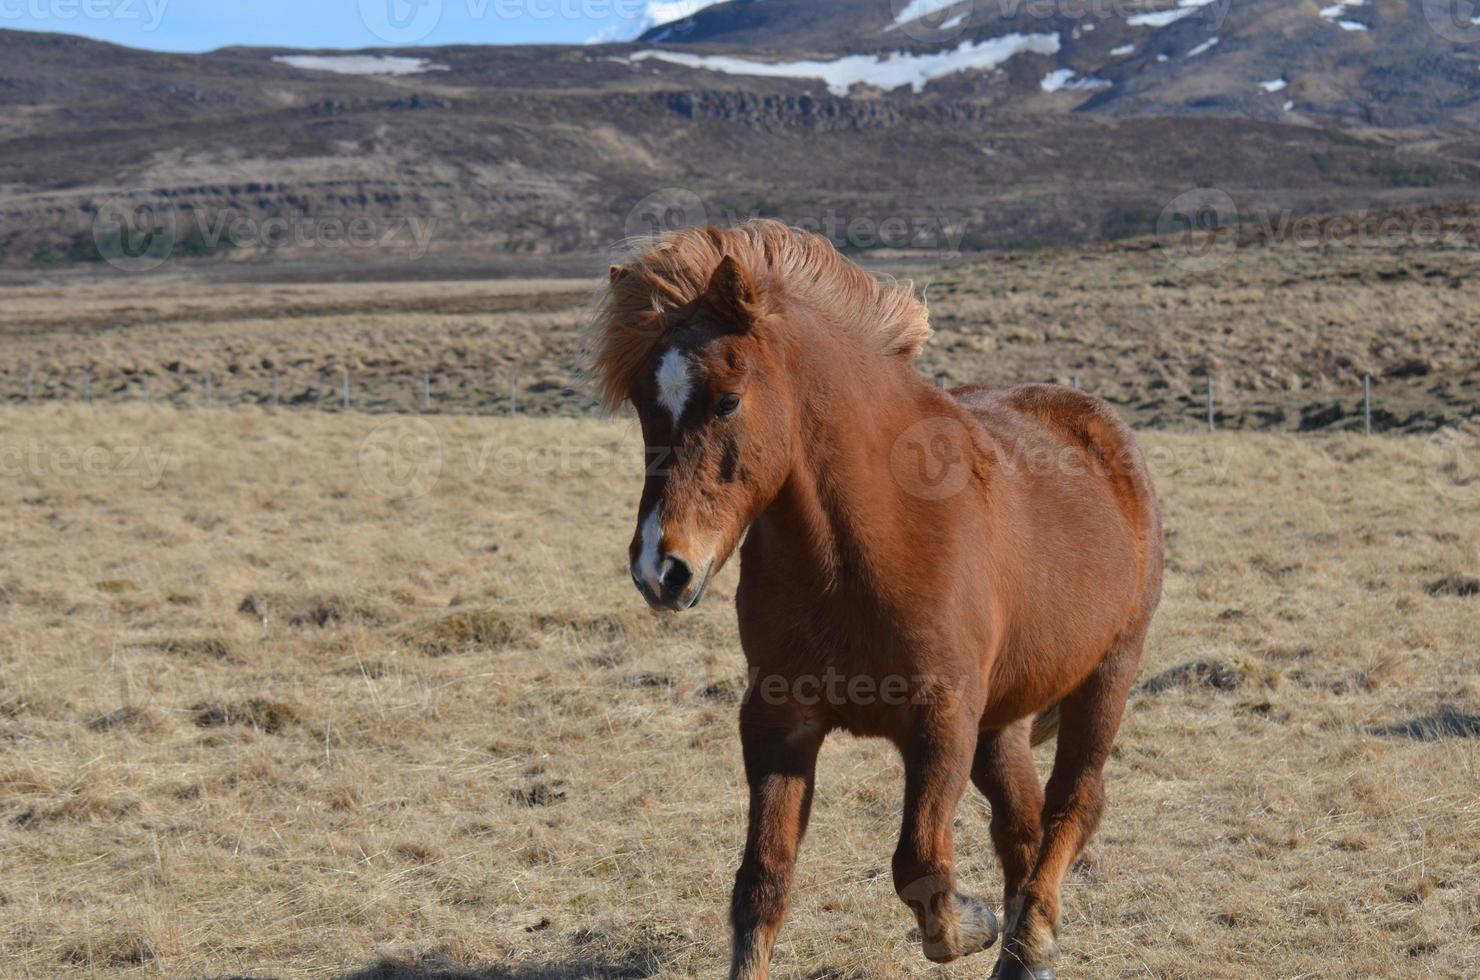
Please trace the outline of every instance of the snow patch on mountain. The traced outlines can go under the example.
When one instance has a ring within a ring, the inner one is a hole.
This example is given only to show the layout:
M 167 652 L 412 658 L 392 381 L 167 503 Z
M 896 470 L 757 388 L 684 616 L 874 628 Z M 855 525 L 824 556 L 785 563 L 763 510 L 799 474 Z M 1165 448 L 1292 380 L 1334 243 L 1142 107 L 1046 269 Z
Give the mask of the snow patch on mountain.
M 903 26 L 928 15 L 952 8 L 960 5 L 963 0 L 912 0 L 896 16 L 892 26 L 897 27 Z M 941 25 L 944 30 L 947 25 Z M 959 23 L 958 19 L 953 23 Z
M 404 57 L 361 55 L 336 55 L 330 56 L 308 55 L 274 56 L 273 61 L 304 70 L 319 71 L 355 75 L 406 75 L 437 71 L 449 71 L 449 66 L 433 64 L 427 59 Z
M 1077 78 L 1073 69 L 1058 69 L 1045 76 L 1040 86 L 1043 91 L 1051 93 L 1063 91 L 1088 91 L 1099 90 L 1111 87 L 1112 83 L 1107 80 L 1093 76 Z
M 725 55 L 705 55 L 659 50 L 641 51 L 630 56 L 633 62 L 654 60 L 726 74 L 822 80 L 833 95 L 846 96 L 855 84 L 866 83 L 888 90 L 908 85 L 919 94 L 930 81 L 964 71 L 993 69 L 1019 54 L 1053 55 L 1060 53 L 1061 43 L 1058 33 L 1013 34 L 977 42 L 967 41 L 953 49 L 929 54 L 856 55 L 830 60 L 805 60 L 785 62 L 766 62 Z
M 1346 15 L 1351 8 L 1366 6 L 1367 0 L 1344 0 L 1322 8 L 1319 12 L 1320 16 L 1346 31 L 1360 32 L 1369 31 L 1370 27 L 1366 23 L 1352 19 Z
M 658 34 L 649 40 L 659 44 L 677 35 L 689 19 L 702 10 L 725 0 L 648 0 L 637 17 L 625 17 L 610 24 L 587 40 L 587 44 L 599 44 L 635 40 L 656 28 L 668 26 L 669 30 Z
M 1126 19 L 1127 25 L 1134 27 L 1148 27 L 1159 28 L 1168 26 L 1196 13 L 1202 8 L 1208 6 L 1218 0 L 1179 0 L 1178 6 L 1168 10 L 1134 15 Z

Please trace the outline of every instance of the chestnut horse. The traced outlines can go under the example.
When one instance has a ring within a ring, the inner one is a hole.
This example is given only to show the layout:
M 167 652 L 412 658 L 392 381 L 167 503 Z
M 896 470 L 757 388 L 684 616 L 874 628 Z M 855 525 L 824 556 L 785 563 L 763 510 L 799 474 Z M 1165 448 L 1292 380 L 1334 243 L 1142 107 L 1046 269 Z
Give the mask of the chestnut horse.
M 1053 977 L 1062 879 L 1095 830 L 1103 810 L 1102 778 L 1161 589 L 1163 559 L 1160 508 L 1133 435 L 1105 403 L 1075 390 L 1046 385 L 940 391 L 911 367 L 930 331 L 927 313 L 908 287 L 877 282 L 819 237 L 762 220 L 733 228 L 684 229 L 649 240 L 613 271 L 593 324 L 593 377 L 609 410 L 630 402 L 639 414 L 649 460 L 630 557 L 632 577 L 647 602 L 661 610 L 691 609 L 738 545 L 742 561 L 736 602 L 741 640 L 753 679 L 739 721 L 750 794 L 750 827 L 732 901 L 734 980 L 764 980 L 786 907 L 798 851 L 808 820 L 819 748 L 834 729 L 890 739 L 902 752 L 906 772 L 902 834 L 892 863 L 896 890 L 918 919 L 926 957 L 944 963 L 986 949 L 1000 936 L 997 918 L 986 904 L 956 891 L 952 822 L 969 780 L 991 803 L 990 831 L 1004 872 L 1004 935 L 998 978 Z M 1045 794 L 1030 749 L 1057 729 L 1057 753 Z

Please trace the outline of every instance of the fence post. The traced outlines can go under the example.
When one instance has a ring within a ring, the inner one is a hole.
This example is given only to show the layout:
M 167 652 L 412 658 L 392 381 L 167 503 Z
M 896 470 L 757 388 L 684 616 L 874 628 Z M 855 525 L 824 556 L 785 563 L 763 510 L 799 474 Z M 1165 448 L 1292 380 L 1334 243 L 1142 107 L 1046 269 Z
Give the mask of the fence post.
M 204 390 L 203 394 L 205 407 L 209 408 L 212 404 L 213 392 L 213 381 L 211 373 L 206 373 L 204 377 Z
M 83 395 L 85 404 L 91 404 L 92 400 L 91 379 L 90 372 L 85 372 L 83 378 Z
M 517 411 L 517 376 L 510 376 L 509 417 L 516 417 Z
M 34 398 L 34 379 L 32 370 L 28 369 L 26 376 L 25 389 L 25 397 L 28 404 L 32 403 Z
M 342 372 L 342 381 L 341 396 L 342 408 L 347 411 L 350 407 L 350 375 L 348 369 Z
M 424 373 L 422 378 L 421 395 L 421 406 L 423 414 L 431 411 L 430 379 L 429 374 Z
M 141 375 L 143 395 L 146 404 L 151 404 L 150 379 L 148 374 Z
M 1372 386 L 1370 374 L 1364 374 L 1364 407 L 1365 429 L 1368 436 L 1372 435 L 1373 426 Z
M 279 391 L 279 377 L 274 371 L 271 375 L 271 404 L 276 407 L 279 403 L 280 398 Z
M 1216 422 L 1215 401 L 1213 377 L 1210 372 L 1207 379 L 1207 419 L 1210 432 L 1216 431 Z

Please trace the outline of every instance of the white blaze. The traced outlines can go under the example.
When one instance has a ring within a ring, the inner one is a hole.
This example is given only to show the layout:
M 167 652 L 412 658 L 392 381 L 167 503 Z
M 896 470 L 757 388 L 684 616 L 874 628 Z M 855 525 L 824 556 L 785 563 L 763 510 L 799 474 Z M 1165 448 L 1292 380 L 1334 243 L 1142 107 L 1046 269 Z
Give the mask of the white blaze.
M 659 547 L 663 534 L 659 512 L 659 508 L 656 504 L 643 523 L 641 531 L 641 548 L 638 559 L 637 576 L 656 594 L 661 591 L 659 579 L 660 570 L 659 561 Z
M 676 426 L 679 421 L 691 393 L 692 381 L 689 365 L 681 352 L 676 349 L 671 349 L 664 356 L 659 367 L 657 377 L 660 401 L 670 413 Z

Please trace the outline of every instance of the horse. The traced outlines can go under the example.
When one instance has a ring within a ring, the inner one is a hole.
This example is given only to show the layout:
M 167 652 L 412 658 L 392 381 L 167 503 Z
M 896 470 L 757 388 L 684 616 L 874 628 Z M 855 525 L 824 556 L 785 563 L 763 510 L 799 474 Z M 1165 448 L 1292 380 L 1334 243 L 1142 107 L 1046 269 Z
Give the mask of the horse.
M 766 980 L 810 812 L 819 749 L 832 731 L 889 739 L 903 755 L 905 780 L 902 828 L 892 864 L 895 891 L 916 917 L 925 957 L 944 964 L 1002 943 L 994 976 L 1001 980 L 1055 977 L 1062 880 L 1097 828 L 1104 808 L 1103 775 L 1162 588 L 1163 542 L 1160 506 L 1135 436 L 1107 403 L 1071 388 L 1040 384 L 943 390 L 919 375 L 913 364 L 931 333 L 928 312 L 907 284 L 877 280 L 818 236 L 767 220 L 735 226 L 681 229 L 644 241 L 614 266 L 595 306 L 589 346 L 591 379 L 605 409 L 636 408 L 648 459 L 629 556 L 633 583 L 651 607 L 671 614 L 698 606 L 715 574 L 739 548 L 738 625 L 750 677 L 739 720 L 751 815 L 732 898 L 732 980 Z M 990 802 L 990 834 L 1003 871 L 1003 915 L 956 888 L 952 822 L 970 781 Z M 1039 782 L 1031 748 L 1056 736 L 1058 745 L 1046 790 Z

